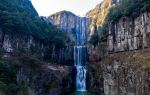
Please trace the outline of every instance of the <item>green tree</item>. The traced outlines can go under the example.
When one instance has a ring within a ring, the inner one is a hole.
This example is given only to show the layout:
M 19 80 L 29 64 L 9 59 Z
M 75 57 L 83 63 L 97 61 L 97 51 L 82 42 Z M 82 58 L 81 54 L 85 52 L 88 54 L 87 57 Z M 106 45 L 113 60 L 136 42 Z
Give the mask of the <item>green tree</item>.
M 96 34 L 95 32 L 95 34 L 91 36 L 91 38 L 89 42 L 95 46 L 99 44 L 98 43 L 100 42 L 100 37 L 97 32 Z

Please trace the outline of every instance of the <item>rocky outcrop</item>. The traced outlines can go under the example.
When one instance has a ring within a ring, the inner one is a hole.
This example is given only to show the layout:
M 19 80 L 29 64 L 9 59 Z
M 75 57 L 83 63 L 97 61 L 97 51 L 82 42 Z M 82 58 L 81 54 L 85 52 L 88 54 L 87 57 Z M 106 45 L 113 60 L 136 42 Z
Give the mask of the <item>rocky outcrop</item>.
M 149 85 L 149 80 L 150 76 L 149 75 L 150 71 L 149 67 L 148 69 L 141 70 L 141 68 L 140 66 L 136 66 L 135 64 L 133 65 L 126 63 L 121 64 L 120 62 L 114 62 L 114 64 L 112 65 L 107 65 L 106 69 L 105 67 L 104 78 L 104 91 L 105 95 L 148 95 L 150 94 Z
M 149 95 L 150 93 L 150 62 L 150 54 L 149 56 L 150 48 L 149 50 L 150 44 L 150 35 L 149 37 L 150 31 L 150 13 L 146 12 L 145 12 L 136 17 L 121 17 L 118 21 L 112 22 L 110 22 L 109 27 L 109 35 L 107 41 L 108 42 L 102 42 L 100 43 L 96 46 L 91 49 L 89 49 L 89 53 L 90 57 L 89 58 L 88 81 L 89 91 L 90 91 L 94 92 L 99 94 L 97 95 Z
M 87 78 L 87 90 L 96 94 L 93 95 L 104 95 L 104 81 L 103 83 L 104 80 L 103 75 L 103 71 L 102 67 L 103 69 L 102 65 L 98 65 L 98 63 L 94 62 L 90 62 L 88 67 Z
M 44 56 L 44 52 L 47 46 L 42 42 L 39 40 L 34 38 L 33 36 L 24 34 L 19 34 L 15 33 L 17 34 L 5 33 L 2 31 L 0 31 L 0 44 L 2 49 L 4 50 L 5 54 L 6 55 L 16 54 L 15 53 L 24 50 L 22 51 L 34 52 L 33 49 L 35 49 L 39 56 L 42 56 L 40 57 Z M 8 57 L 9 56 L 4 56 L 4 57 Z
M 87 39 L 90 36 L 94 34 L 94 32 L 101 31 L 102 27 L 103 24 L 109 12 L 109 10 L 112 6 L 112 5 L 117 3 L 121 0 L 105 0 L 99 4 L 93 9 L 88 12 L 87 12 L 85 17 L 81 17 L 77 16 L 74 14 L 68 11 L 64 11 L 58 12 L 52 15 L 48 18 L 51 23 L 55 25 L 59 28 L 64 30 L 65 32 L 66 30 L 72 40 L 72 42 L 76 42 L 76 37 L 75 32 L 80 31 L 86 31 L 87 33 L 87 37 L 88 35 Z
M 137 17 L 135 18 L 126 17 L 122 17 L 119 21 L 115 23 L 111 23 L 109 27 L 109 35 L 108 39 L 109 51 L 112 52 L 126 51 L 131 50 L 143 49 L 144 48 L 150 47 L 150 13 L 144 12 L 146 13 L 143 13 Z
M 65 31 L 69 37 L 71 41 L 68 47 L 61 50 L 58 50 L 55 52 L 59 51 L 58 52 L 60 51 L 60 55 L 59 56 L 62 61 L 62 62 L 71 64 L 72 66 L 73 64 L 73 59 L 74 61 L 73 57 L 74 59 L 73 51 L 74 47 L 72 46 L 74 46 L 80 41 L 76 41 L 78 40 L 76 39 L 81 40 L 85 41 L 82 43 L 85 44 L 84 42 L 86 42 L 88 34 L 90 30 L 89 31 L 90 20 L 89 18 L 76 16 L 76 15 L 70 12 L 66 11 L 60 11 L 62 12 L 58 12 L 50 16 L 49 15 L 48 21 L 57 26 L 57 28 L 58 28 Z M 82 34 L 83 39 L 79 39 L 82 37 L 80 37 Z M 76 35 L 79 34 L 81 35 Z M 64 61 L 65 60 L 67 61 Z
M 74 89 L 73 84 L 74 86 L 73 74 L 73 69 L 72 67 L 64 66 L 43 66 L 39 68 L 37 69 L 39 70 L 33 70 L 26 67 L 27 68 L 23 67 L 19 69 L 17 76 L 17 80 L 19 85 L 22 85 L 22 87 L 19 93 L 19 95 L 23 95 L 20 93 L 26 93 L 23 91 L 26 91 L 27 95 L 67 95 L 73 91 Z M 25 86 L 26 88 L 23 87 Z
M 49 59 L 54 59 L 51 61 L 54 61 L 58 63 L 63 64 L 72 65 L 73 63 L 73 48 L 70 48 L 69 46 L 62 48 L 58 49 L 54 47 L 56 46 L 50 47 L 53 49 L 49 50 L 49 48 L 50 48 L 47 43 L 44 43 L 44 42 L 40 40 L 35 38 L 34 36 L 25 34 L 24 33 L 20 34 L 16 33 L 5 33 L 2 31 L 0 31 L 0 46 L 3 51 L 4 51 L 3 58 L 9 58 L 7 57 L 17 56 L 18 53 L 22 53 L 21 54 L 25 53 L 29 52 L 28 53 L 36 55 L 39 58 L 45 60 L 45 55 L 46 57 L 48 53 L 53 53 L 51 54 L 50 54 Z
M 116 0 L 104 0 L 103 2 L 99 4 L 93 9 L 86 13 L 86 17 L 92 18 L 91 19 L 91 23 L 89 29 L 90 27 L 90 35 L 93 35 L 95 31 L 96 33 L 97 31 L 100 32 L 102 28 L 102 26 L 109 12 L 109 10 L 112 6 L 114 4 L 120 1 Z
M 86 37 L 89 32 L 90 32 L 89 27 L 90 23 L 90 19 L 89 18 L 76 16 L 76 15 L 70 12 L 66 11 L 63 11 L 56 13 L 50 16 L 49 19 L 50 22 L 55 25 L 59 28 L 64 30 L 65 31 L 66 31 L 70 38 L 73 43 L 74 46 L 77 40 L 77 35 L 76 35 L 77 33 L 75 32 L 86 32 L 86 36 L 85 34 Z
M 99 94 L 97 95 L 149 95 L 150 93 L 150 63 L 150 55 L 146 52 L 150 52 L 150 50 L 148 49 L 146 50 L 134 51 L 126 52 L 122 52 L 114 54 L 108 54 L 110 55 L 104 58 L 99 62 L 90 62 L 89 71 L 88 75 L 90 76 L 89 79 L 89 90 L 95 92 Z

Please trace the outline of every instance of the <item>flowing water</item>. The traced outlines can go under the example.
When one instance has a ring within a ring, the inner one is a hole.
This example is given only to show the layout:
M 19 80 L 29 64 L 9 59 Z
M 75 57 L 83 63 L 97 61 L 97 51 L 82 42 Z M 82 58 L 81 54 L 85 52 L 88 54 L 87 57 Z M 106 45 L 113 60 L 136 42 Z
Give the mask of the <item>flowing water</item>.
M 87 87 L 86 82 L 86 76 L 87 70 L 86 66 L 87 56 L 86 58 L 87 54 L 87 47 L 85 45 L 87 38 L 86 39 L 88 31 L 89 30 L 86 30 L 87 25 L 86 21 L 87 22 L 85 18 L 78 17 L 76 23 L 76 46 L 74 46 L 74 65 L 76 68 L 77 73 L 76 76 L 76 91 L 70 95 L 96 95 L 96 94 L 88 92 L 86 88 L 87 88 L 86 85 Z
M 76 36 L 77 42 L 75 47 L 74 48 L 74 64 L 76 68 L 77 72 L 76 79 L 76 91 L 86 91 L 86 73 L 87 71 L 85 63 L 86 65 L 86 47 L 84 45 L 86 41 L 86 19 L 84 18 L 79 18 L 77 19 L 76 32 Z
M 86 91 L 86 92 L 77 91 L 72 94 L 70 95 L 95 95 L 97 94 L 91 93 Z
M 74 54 L 75 64 L 74 62 L 77 71 L 76 80 L 76 90 L 79 91 L 86 91 L 86 72 L 87 72 L 85 64 L 86 58 L 86 48 L 82 46 L 78 46 L 74 47 Z

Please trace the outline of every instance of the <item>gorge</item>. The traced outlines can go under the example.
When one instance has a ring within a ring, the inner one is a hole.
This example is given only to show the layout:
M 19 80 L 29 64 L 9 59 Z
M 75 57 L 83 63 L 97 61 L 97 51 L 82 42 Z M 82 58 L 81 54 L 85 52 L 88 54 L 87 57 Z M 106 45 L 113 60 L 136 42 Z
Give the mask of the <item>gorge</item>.
M 63 29 L 70 33 L 72 33 L 73 33 L 71 37 L 75 38 L 74 39 L 70 38 L 75 41 L 74 52 L 73 51 L 74 57 L 74 65 L 76 69 L 76 90 L 79 91 L 86 91 L 86 76 L 87 68 L 86 70 L 87 54 L 87 49 L 85 45 L 87 40 L 88 30 L 87 32 L 88 27 L 88 23 L 89 19 L 84 17 L 79 17 L 75 15 L 72 13 L 66 11 L 62 11 L 62 12 L 57 13 L 53 15 L 49 18 L 52 23 L 56 25 L 61 29 Z M 70 35 L 72 34 L 68 34 Z
M 32 5 L 31 0 L 0 0 L 0 95 L 150 95 L 150 23 L 150 0 L 105 0 L 99 4 L 93 9 L 86 13 L 86 17 L 80 17 L 69 11 L 63 11 L 57 12 L 47 17 L 40 17 Z

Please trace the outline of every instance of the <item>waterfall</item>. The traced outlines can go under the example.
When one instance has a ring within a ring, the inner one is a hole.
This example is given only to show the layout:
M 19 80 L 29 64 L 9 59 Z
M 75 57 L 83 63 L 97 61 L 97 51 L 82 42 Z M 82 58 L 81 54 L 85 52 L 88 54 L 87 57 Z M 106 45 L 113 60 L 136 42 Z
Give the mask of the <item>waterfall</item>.
M 76 90 L 79 91 L 86 91 L 86 73 L 87 71 L 86 66 L 85 62 L 86 64 L 86 47 L 84 45 L 86 41 L 86 19 L 84 18 L 77 17 L 76 30 L 76 40 L 77 38 L 76 46 L 74 48 L 74 64 L 76 68 L 77 72 L 76 79 Z

